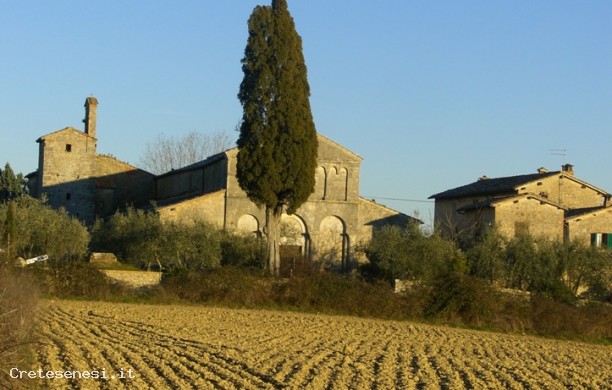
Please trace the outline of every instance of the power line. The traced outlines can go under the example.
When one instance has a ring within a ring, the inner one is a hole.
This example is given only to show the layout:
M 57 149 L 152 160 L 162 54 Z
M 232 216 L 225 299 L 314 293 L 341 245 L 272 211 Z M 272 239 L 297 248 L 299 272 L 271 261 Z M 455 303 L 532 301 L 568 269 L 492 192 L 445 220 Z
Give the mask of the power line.
M 384 197 L 372 196 L 368 196 L 362 195 L 363 197 L 371 199 L 391 200 L 396 201 L 412 202 L 423 203 L 435 203 L 435 201 L 425 200 L 406 199 L 402 198 L 394 198 Z

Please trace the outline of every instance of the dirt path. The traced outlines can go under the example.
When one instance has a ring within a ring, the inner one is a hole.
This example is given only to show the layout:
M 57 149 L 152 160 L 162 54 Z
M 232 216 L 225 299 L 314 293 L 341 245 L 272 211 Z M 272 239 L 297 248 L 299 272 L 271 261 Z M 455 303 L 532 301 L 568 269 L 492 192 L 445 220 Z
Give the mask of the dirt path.
M 35 367 L 54 374 L 77 371 L 104 378 L 49 378 L 42 380 L 42 388 L 122 389 L 271 389 L 275 388 L 434 389 L 561 389 L 612 389 L 612 347 L 421 325 L 411 323 L 283 312 L 196 307 L 119 304 L 88 302 L 56 301 L 45 303 L 41 311 L 40 344 Z

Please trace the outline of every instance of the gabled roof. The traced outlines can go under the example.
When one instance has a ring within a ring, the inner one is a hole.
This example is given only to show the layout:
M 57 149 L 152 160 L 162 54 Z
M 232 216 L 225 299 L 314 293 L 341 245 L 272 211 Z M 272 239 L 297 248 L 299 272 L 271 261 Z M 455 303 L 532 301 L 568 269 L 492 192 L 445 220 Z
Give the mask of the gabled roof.
M 540 202 L 540 203 L 550 205 L 560 209 L 565 210 L 565 209 L 557 204 L 539 196 L 532 194 L 525 193 L 521 194 L 507 196 L 503 196 L 491 198 L 478 202 L 463 206 L 457 209 L 457 212 L 461 213 L 461 212 L 477 210 L 484 208 L 492 208 L 499 204 L 511 201 L 513 202 L 519 199 L 524 198 L 529 199 L 533 199 Z
M 42 136 L 37 139 L 36 142 L 40 142 L 45 140 L 45 139 L 61 134 L 59 133 L 64 133 L 68 132 L 76 134 L 80 136 L 89 137 L 87 138 L 95 139 L 95 138 L 84 132 L 72 127 L 67 127 L 62 129 Z
M 568 220 L 587 217 L 588 216 L 595 216 L 598 212 L 606 210 L 608 211 L 612 211 L 612 206 L 598 206 L 596 207 L 592 207 L 575 209 L 567 210 L 565 213 L 565 219 Z
M 317 133 L 318 141 L 321 142 L 321 140 L 327 142 L 340 149 L 346 153 L 355 157 L 356 159 L 363 160 L 363 158 L 358 154 L 345 147 L 325 136 L 319 133 Z
M 211 165 L 226 158 L 226 152 L 233 149 L 229 149 L 229 150 L 219 153 L 210 156 L 203 160 L 178 169 L 174 169 L 170 171 L 163 174 L 157 176 L 156 178 L 161 178 L 173 175 L 174 174 L 192 171 L 203 169 L 207 166 Z
M 481 179 L 475 182 L 432 195 L 428 199 L 440 199 L 459 198 L 477 196 L 490 196 L 490 197 L 515 194 L 517 187 L 524 185 L 528 183 L 552 176 L 560 174 L 560 171 L 552 171 L 554 172 L 528 174 L 508 177 Z
M 210 165 L 226 158 L 227 158 L 228 154 L 237 151 L 238 147 L 234 147 L 221 152 L 210 156 L 203 160 L 189 165 L 181 168 L 175 169 L 160 175 L 156 178 L 160 178 L 172 175 L 178 173 L 188 172 L 189 171 L 202 169 Z M 356 159 L 363 160 L 362 157 L 339 144 L 328 138 L 318 133 L 317 134 L 319 142 L 322 140 L 325 142 L 329 143 L 347 153 L 355 157 Z

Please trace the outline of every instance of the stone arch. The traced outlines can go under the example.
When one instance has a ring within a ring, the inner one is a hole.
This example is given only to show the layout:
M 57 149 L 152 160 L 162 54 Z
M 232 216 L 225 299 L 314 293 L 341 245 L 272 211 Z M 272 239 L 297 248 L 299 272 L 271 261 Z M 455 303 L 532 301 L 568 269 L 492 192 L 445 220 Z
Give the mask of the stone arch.
M 327 171 L 323 166 L 319 166 L 316 170 L 315 175 L 315 188 L 314 195 L 315 199 L 322 199 L 322 200 L 326 199 L 327 185 Z
M 346 270 L 347 266 L 349 241 L 345 223 L 343 219 L 337 216 L 333 215 L 324 218 L 321 223 L 319 229 L 317 247 L 317 252 L 319 259 L 323 264 L 322 265 L 333 269 Z
M 344 167 L 339 170 L 339 175 L 341 190 L 339 194 L 341 196 L 340 200 L 347 201 L 348 201 L 348 169 Z
M 237 224 L 237 231 L 243 233 L 252 233 L 259 234 L 259 223 L 258 219 L 254 216 L 250 214 L 244 214 L 239 217 Z
M 281 245 L 299 245 L 303 247 L 305 246 L 305 237 L 307 232 L 305 223 L 302 218 L 295 214 L 290 215 L 284 214 L 281 217 L 280 233 L 281 239 Z
M 291 276 L 295 270 L 303 267 L 310 256 L 310 239 L 307 227 L 304 221 L 299 215 L 295 214 L 290 215 L 284 214 L 281 216 L 280 229 L 280 274 L 286 276 Z

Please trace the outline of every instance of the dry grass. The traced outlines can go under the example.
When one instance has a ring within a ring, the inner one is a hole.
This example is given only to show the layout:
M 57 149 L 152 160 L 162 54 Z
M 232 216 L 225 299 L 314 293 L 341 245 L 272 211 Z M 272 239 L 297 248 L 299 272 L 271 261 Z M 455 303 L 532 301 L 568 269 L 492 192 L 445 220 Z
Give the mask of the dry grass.
M 28 365 L 27 360 L 30 352 L 31 332 L 34 325 L 34 320 L 36 305 L 38 300 L 36 290 L 30 278 L 16 273 L 9 267 L 0 267 L 0 388 L 27 388 L 26 381 L 7 382 L 3 376 L 13 367 L 23 367 Z

